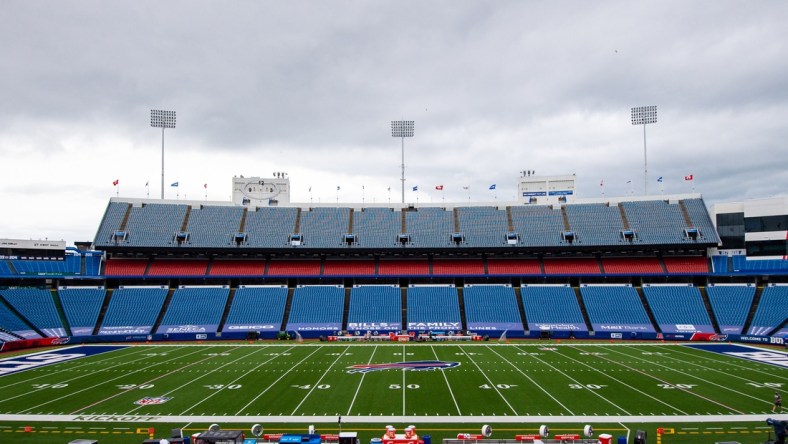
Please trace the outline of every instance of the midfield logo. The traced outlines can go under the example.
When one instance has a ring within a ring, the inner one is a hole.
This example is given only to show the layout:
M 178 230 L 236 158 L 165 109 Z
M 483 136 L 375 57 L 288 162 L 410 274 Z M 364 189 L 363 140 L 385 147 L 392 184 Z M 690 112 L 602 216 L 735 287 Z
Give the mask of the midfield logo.
M 172 399 L 171 397 L 146 397 L 141 399 L 134 402 L 134 404 L 142 406 L 162 404 Z
M 459 366 L 460 362 L 434 361 L 410 361 L 408 362 L 402 362 L 375 364 L 357 364 L 349 367 L 347 373 L 366 373 L 374 371 L 383 370 L 398 369 L 416 371 L 420 371 L 442 369 L 453 368 Z

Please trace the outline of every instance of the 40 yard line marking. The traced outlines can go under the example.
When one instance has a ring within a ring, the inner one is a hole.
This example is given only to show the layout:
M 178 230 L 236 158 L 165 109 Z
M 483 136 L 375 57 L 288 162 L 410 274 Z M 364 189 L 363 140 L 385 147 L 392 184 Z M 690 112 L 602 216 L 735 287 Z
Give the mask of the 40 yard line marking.
M 444 369 L 439 369 L 444 379 L 448 389 L 450 393 L 458 415 L 461 416 L 462 414 L 455 397 L 452 389 L 445 372 Z M 435 357 L 436 361 L 440 360 L 435 349 L 435 345 L 430 345 L 431 348 Z
M 363 383 L 366 373 L 362 373 L 360 380 L 354 395 L 346 413 L 345 416 L 349 416 L 351 412 L 353 406 L 357 398 L 357 396 Z M 375 353 L 376 353 L 379 345 L 375 345 L 372 353 L 367 363 L 367 365 L 371 364 Z
M 496 392 L 506 404 L 514 414 L 516 417 L 518 414 L 508 401 L 502 394 L 495 384 L 493 383 L 487 375 L 474 360 L 467 355 L 462 347 L 459 348 L 463 350 L 463 354 L 470 359 L 479 371 L 484 377 L 490 385 Z
M 340 360 L 350 347 L 351 346 L 346 346 L 342 353 L 340 353 L 331 365 L 324 372 L 318 380 L 295 408 L 291 414 L 291 415 L 295 415 L 298 410 L 301 406 L 317 387 L 323 379 L 338 361 Z

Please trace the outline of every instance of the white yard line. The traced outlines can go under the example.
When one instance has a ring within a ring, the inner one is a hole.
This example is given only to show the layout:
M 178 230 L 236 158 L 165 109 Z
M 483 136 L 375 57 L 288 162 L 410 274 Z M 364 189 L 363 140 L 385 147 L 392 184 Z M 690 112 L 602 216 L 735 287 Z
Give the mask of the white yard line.
M 95 389 L 95 385 L 90 387 L 66 394 L 57 398 L 51 399 L 43 403 L 28 408 L 22 411 L 21 413 L 27 412 L 47 404 L 67 398 L 76 394 Z M 98 384 L 97 385 L 103 385 L 139 372 L 148 370 L 148 368 L 144 368 L 121 374 L 120 376 L 103 381 Z M 184 358 L 200 351 L 199 349 L 193 352 L 183 355 L 176 356 L 170 359 L 154 364 L 157 366 L 175 360 Z
M 551 368 L 556 372 L 562 375 L 575 383 L 585 387 L 585 384 L 580 383 L 580 382 L 554 366 L 534 355 L 533 354 L 533 358 L 541 362 L 545 365 Z M 587 388 L 584 388 L 589 392 L 628 415 L 630 414 L 629 412 L 611 401 L 595 391 Z M 523 350 L 521 348 L 517 347 L 519 350 Z
M 561 355 L 602 375 L 617 382 L 619 384 L 627 387 L 664 405 L 677 412 L 685 416 L 687 413 L 680 409 L 665 402 L 658 398 L 653 396 L 614 377 L 602 371 L 595 367 L 567 355 Z M 624 368 L 628 368 L 625 365 Z
M 366 373 L 362 373 L 360 380 L 349 407 L 346 413 L 346 416 L 349 415 L 356 400 L 359 392 L 364 380 Z M 367 365 L 371 364 L 374 356 L 378 348 L 376 345 L 367 363 Z
M 402 393 L 402 415 L 405 416 L 406 412 L 406 389 L 405 368 L 401 368 L 402 377 L 402 381 L 401 385 Z M 407 362 L 407 356 L 405 346 L 403 343 L 402 348 L 402 362 Z
M 448 389 L 450 393 L 454 404 L 457 410 L 457 414 L 461 416 L 462 414 L 452 389 L 445 372 L 444 369 L 439 369 L 444 379 Z M 440 361 L 436 351 L 435 350 L 435 346 L 431 344 L 431 348 L 436 359 L 436 361 Z
M 308 398 L 313 392 L 320 384 L 325 377 L 331 370 L 336 363 L 342 358 L 350 347 L 349 344 L 339 355 L 330 366 L 326 369 L 318 380 L 303 398 L 300 403 L 296 406 L 291 415 L 295 415 L 295 414 L 301 406 Z
M 744 414 L 744 412 L 707 397 L 694 392 L 688 389 L 677 386 L 675 382 L 668 381 L 651 374 L 618 362 L 600 355 L 600 358 L 632 370 L 665 384 L 674 385 L 676 390 L 680 390 L 685 393 L 707 401 L 740 414 Z M 693 379 L 739 394 L 739 395 L 761 400 L 750 395 L 731 389 L 720 384 L 717 384 L 700 377 L 685 372 L 681 374 L 685 377 Z M 678 373 L 676 369 L 671 367 L 646 360 L 646 359 L 631 355 L 615 350 L 609 350 L 615 353 L 634 359 L 647 362 L 652 366 L 662 367 L 670 371 Z M 608 347 L 602 348 L 608 351 Z
M 273 382 L 248 403 L 239 410 L 236 414 L 237 415 L 248 407 L 274 386 L 283 378 L 290 372 L 285 371 L 282 375 Z M 315 350 L 293 366 L 291 369 L 299 365 L 305 361 L 318 351 L 321 349 L 316 347 Z
M 484 371 L 480 367 L 472 357 L 467 354 L 463 353 L 476 367 L 488 382 L 489 384 L 496 392 L 506 404 L 514 414 L 516 417 L 518 414 L 508 401 L 503 395 L 497 387 L 495 383 L 493 383 Z M 463 351 L 464 352 L 464 348 Z
M 523 376 L 529 380 L 533 385 L 542 391 L 559 405 L 571 415 L 575 415 L 567 406 L 562 403 L 550 393 L 546 389 L 536 382 L 533 379 L 520 369 L 513 363 L 498 353 L 488 346 L 492 352 L 496 354 L 510 365 L 518 372 Z
M 761 373 L 770 377 L 777 378 L 783 380 L 788 380 L 788 376 L 779 376 L 751 366 L 738 365 L 739 362 L 742 362 L 742 359 L 735 356 L 721 354 L 707 350 L 698 349 L 692 348 L 695 350 L 706 352 L 706 355 L 700 356 L 687 352 L 682 348 L 676 347 L 669 350 L 676 353 L 677 353 L 707 360 L 724 365 L 730 365 L 737 368 L 753 372 Z M 776 370 L 784 370 L 779 367 L 768 364 L 747 360 L 746 362 L 766 365 L 764 368 L 772 368 Z M 724 356 L 727 358 L 735 358 L 737 359 L 719 360 L 711 357 Z M 762 349 L 757 349 L 757 351 L 765 351 Z M 735 344 L 739 346 L 743 344 Z

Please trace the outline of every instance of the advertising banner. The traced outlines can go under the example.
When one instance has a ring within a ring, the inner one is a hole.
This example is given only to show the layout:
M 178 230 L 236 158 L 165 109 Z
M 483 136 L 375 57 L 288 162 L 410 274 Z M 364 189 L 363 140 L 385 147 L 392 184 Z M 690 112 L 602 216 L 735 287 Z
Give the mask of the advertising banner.
M 147 325 L 145 326 L 102 326 L 98 333 L 99 336 L 108 335 L 145 335 L 149 334 L 153 326 L 151 325 Z
M 592 328 L 596 331 L 626 332 L 655 332 L 654 327 L 650 324 L 614 324 L 592 323 Z
M 680 324 L 660 324 L 660 327 L 663 333 L 687 334 L 691 334 L 697 332 L 715 332 L 713 326 L 709 325 Z
M 408 322 L 407 327 L 408 330 L 426 331 L 437 330 L 446 330 L 457 331 L 462 330 L 462 326 L 461 322 Z
M 485 331 L 498 331 L 502 332 L 507 330 L 512 331 L 523 331 L 523 327 L 521 323 L 504 323 L 482 322 L 468 322 L 467 325 L 469 330 L 476 332 Z
M 539 323 L 529 322 L 528 325 L 530 330 L 545 331 L 587 331 L 587 327 L 583 324 L 577 323 Z
M 195 333 L 215 333 L 218 328 L 218 324 L 186 324 L 184 325 L 161 325 L 158 329 L 156 333 L 161 334 Z
M 399 331 L 401 330 L 401 323 L 397 322 L 387 323 L 389 322 L 348 322 L 347 329 L 349 331 Z
M 222 332 L 264 332 L 279 331 L 281 324 L 269 324 L 261 323 L 257 324 L 253 323 L 248 323 L 246 324 L 225 324 L 223 328 Z
M 291 331 L 295 330 L 300 332 L 305 331 L 336 331 L 341 330 L 342 326 L 341 323 L 288 323 L 285 330 Z

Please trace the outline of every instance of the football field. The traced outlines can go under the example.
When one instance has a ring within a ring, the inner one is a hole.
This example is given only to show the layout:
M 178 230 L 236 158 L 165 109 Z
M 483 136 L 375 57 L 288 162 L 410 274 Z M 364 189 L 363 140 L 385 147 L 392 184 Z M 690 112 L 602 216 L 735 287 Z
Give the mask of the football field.
M 695 417 L 747 420 L 754 414 L 758 419 L 771 412 L 773 393 L 788 386 L 788 369 L 779 358 L 770 363 L 753 361 L 679 344 L 563 343 L 386 344 L 264 343 L 109 346 L 74 346 L 0 361 L 0 420 L 36 419 L 56 421 L 237 422 L 250 423 L 261 420 L 298 423 L 309 421 L 332 421 L 381 423 L 398 420 L 438 423 L 488 420 L 498 422 L 555 422 L 604 421 L 647 422 L 654 417 L 690 421 Z M 785 356 L 784 352 L 767 349 L 766 353 Z M 761 349 L 735 346 L 755 353 Z

